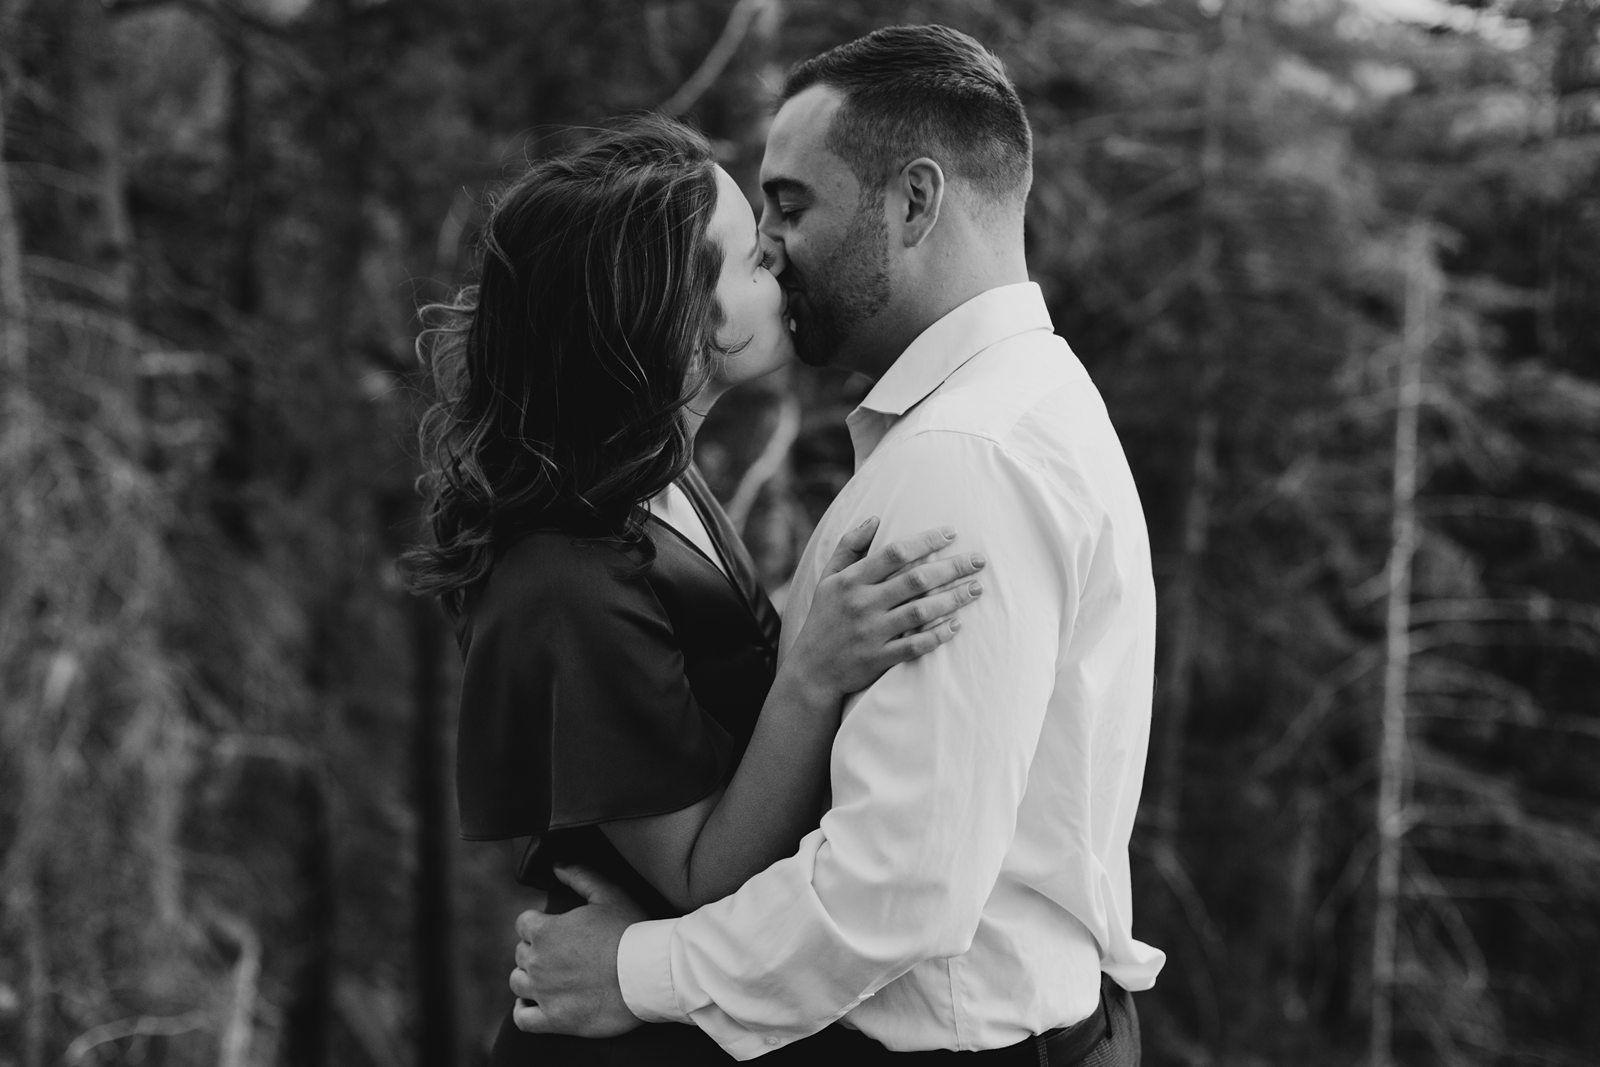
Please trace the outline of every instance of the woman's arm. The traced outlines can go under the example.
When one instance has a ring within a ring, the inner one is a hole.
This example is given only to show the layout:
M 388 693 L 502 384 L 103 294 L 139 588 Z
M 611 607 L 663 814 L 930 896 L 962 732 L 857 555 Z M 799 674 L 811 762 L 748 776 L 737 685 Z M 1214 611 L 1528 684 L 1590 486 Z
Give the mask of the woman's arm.
M 727 895 L 771 863 L 787 855 L 819 818 L 831 743 L 845 696 L 868 686 L 892 665 L 920 656 L 951 640 L 959 626 L 952 615 L 981 594 L 981 586 L 966 579 L 985 565 L 981 558 L 965 554 L 924 561 L 953 542 L 954 534 L 932 529 L 863 557 L 877 524 L 871 520 L 843 537 L 819 585 L 810 615 L 770 690 L 742 760 L 728 785 L 693 805 L 673 813 L 609 822 L 600 827 L 624 858 L 675 906 L 689 910 Z

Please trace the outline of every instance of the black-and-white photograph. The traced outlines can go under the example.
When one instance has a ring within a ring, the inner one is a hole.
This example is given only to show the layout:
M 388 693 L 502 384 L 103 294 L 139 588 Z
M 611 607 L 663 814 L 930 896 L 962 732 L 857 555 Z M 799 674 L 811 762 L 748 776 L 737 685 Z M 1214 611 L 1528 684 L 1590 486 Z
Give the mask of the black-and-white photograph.
M 966 1064 L 1092 1067 L 1598 1067 L 1600 1053 L 1600 239 L 1600 0 L 0 0 L 0 1067 L 646 1067 Z

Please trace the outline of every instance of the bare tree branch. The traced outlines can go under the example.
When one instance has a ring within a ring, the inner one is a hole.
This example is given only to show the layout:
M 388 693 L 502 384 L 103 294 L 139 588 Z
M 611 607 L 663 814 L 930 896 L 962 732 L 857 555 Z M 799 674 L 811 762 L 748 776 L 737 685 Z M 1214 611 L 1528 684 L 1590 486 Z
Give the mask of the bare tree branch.
M 262 948 L 260 939 L 251 925 L 244 920 L 230 913 L 219 912 L 211 917 L 212 924 L 237 947 L 238 955 L 234 968 L 232 988 L 227 1017 L 220 1037 L 218 1059 L 218 1067 L 250 1067 L 250 1048 L 261 966 Z
M 1408 690 L 1415 647 L 1412 637 L 1412 579 L 1414 556 L 1419 537 L 1416 510 L 1417 485 L 1420 467 L 1419 414 L 1423 401 L 1422 367 L 1433 330 L 1437 289 L 1433 239 L 1426 222 L 1414 222 L 1407 236 L 1404 337 L 1398 362 L 1392 475 L 1393 503 L 1387 582 L 1383 695 L 1379 725 L 1379 764 L 1374 833 L 1377 841 L 1375 869 L 1368 1052 L 1371 1067 L 1386 1067 L 1393 1062 L 1393 1018 L 1400 952 L 1398 934 L 1404 835 L 1413 816 L 1407 790 L 1414 760 L 1408 726 Z
M 690 110 L 716 81 L 738 50 L 758 16 L 770 6 L 773 0 L 739 0 L 731 11 L 720 35 L 700 65 L 660 108 L 666 115 L 679 116 Z
M 727 511 L 734 528 L 742 532 L 761 489 L 780 472 L 799 433 L 801 418 L 798 398 L 792 393 L 785 393 L 780 401 L 777 421 L 761 452 L 744 473 L 729 503 Z
M 230 23 L 264 33 L 278 35 L 282 34 L 282 27 L 244 10 L 237 4 L 218 0 L 138 0 L 100 0 L 107 16 L 119 17 L 144 11 L 166 7 L 177 8 L 222 25 Z
M 92 1051 L 101 1046 L 130 1037 L 143 1036 L 175 1036 L 206 1028 L 211 1020 L 209 1012 L 196 1010 L 172 1016 L 136 1016 L 118 1020 L 96 1026 L 81 1034 L 70 1043 L 63 1054 L 64 1061 L 73 1067 L 86 1061 Z

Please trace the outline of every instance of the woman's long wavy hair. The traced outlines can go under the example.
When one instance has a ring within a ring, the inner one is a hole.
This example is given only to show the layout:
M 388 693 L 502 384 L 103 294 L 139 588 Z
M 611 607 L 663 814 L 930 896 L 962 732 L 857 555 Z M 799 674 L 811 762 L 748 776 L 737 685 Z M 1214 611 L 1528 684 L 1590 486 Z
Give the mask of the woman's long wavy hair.
M 420 425 L 426 515 L 435 543 L 413 547 L 401 561 L 411 591 L 436 596 L 456 615 L 506 547 L 525 531 L 551 528 L 641 546 L 650 559 L 641 505 L 684 471 L 692 456 L 683 410 L 704 383 L 723 317 L 715 295 L 722 253 L 706 234 L 718 198 L 713 154 L 703 135 L 671 119 L 645 115 L 598 133 L 577 149 L 538 161 L 494 196 L 481 244 L 478 280 L 452 302 L 423 309 L 431 324 L 418 339 L 419 353 L 432 372 L 435 396 Z

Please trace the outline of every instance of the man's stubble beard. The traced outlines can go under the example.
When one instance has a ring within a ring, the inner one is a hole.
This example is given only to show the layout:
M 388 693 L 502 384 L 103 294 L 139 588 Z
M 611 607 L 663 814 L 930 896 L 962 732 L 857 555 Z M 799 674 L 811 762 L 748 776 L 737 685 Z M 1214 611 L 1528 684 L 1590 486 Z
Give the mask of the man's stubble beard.
M 799 309 L 796 313 L 796 353 L 801 362 L 813 366 L 834 365 L 863 325 L 884 309 L 892 296 L 888 268 L 888 231 L 883 215 L 884 192 L 869 195 L 864 193 L 845 231 L 831 253 L 815 269 L 800 276 Z

